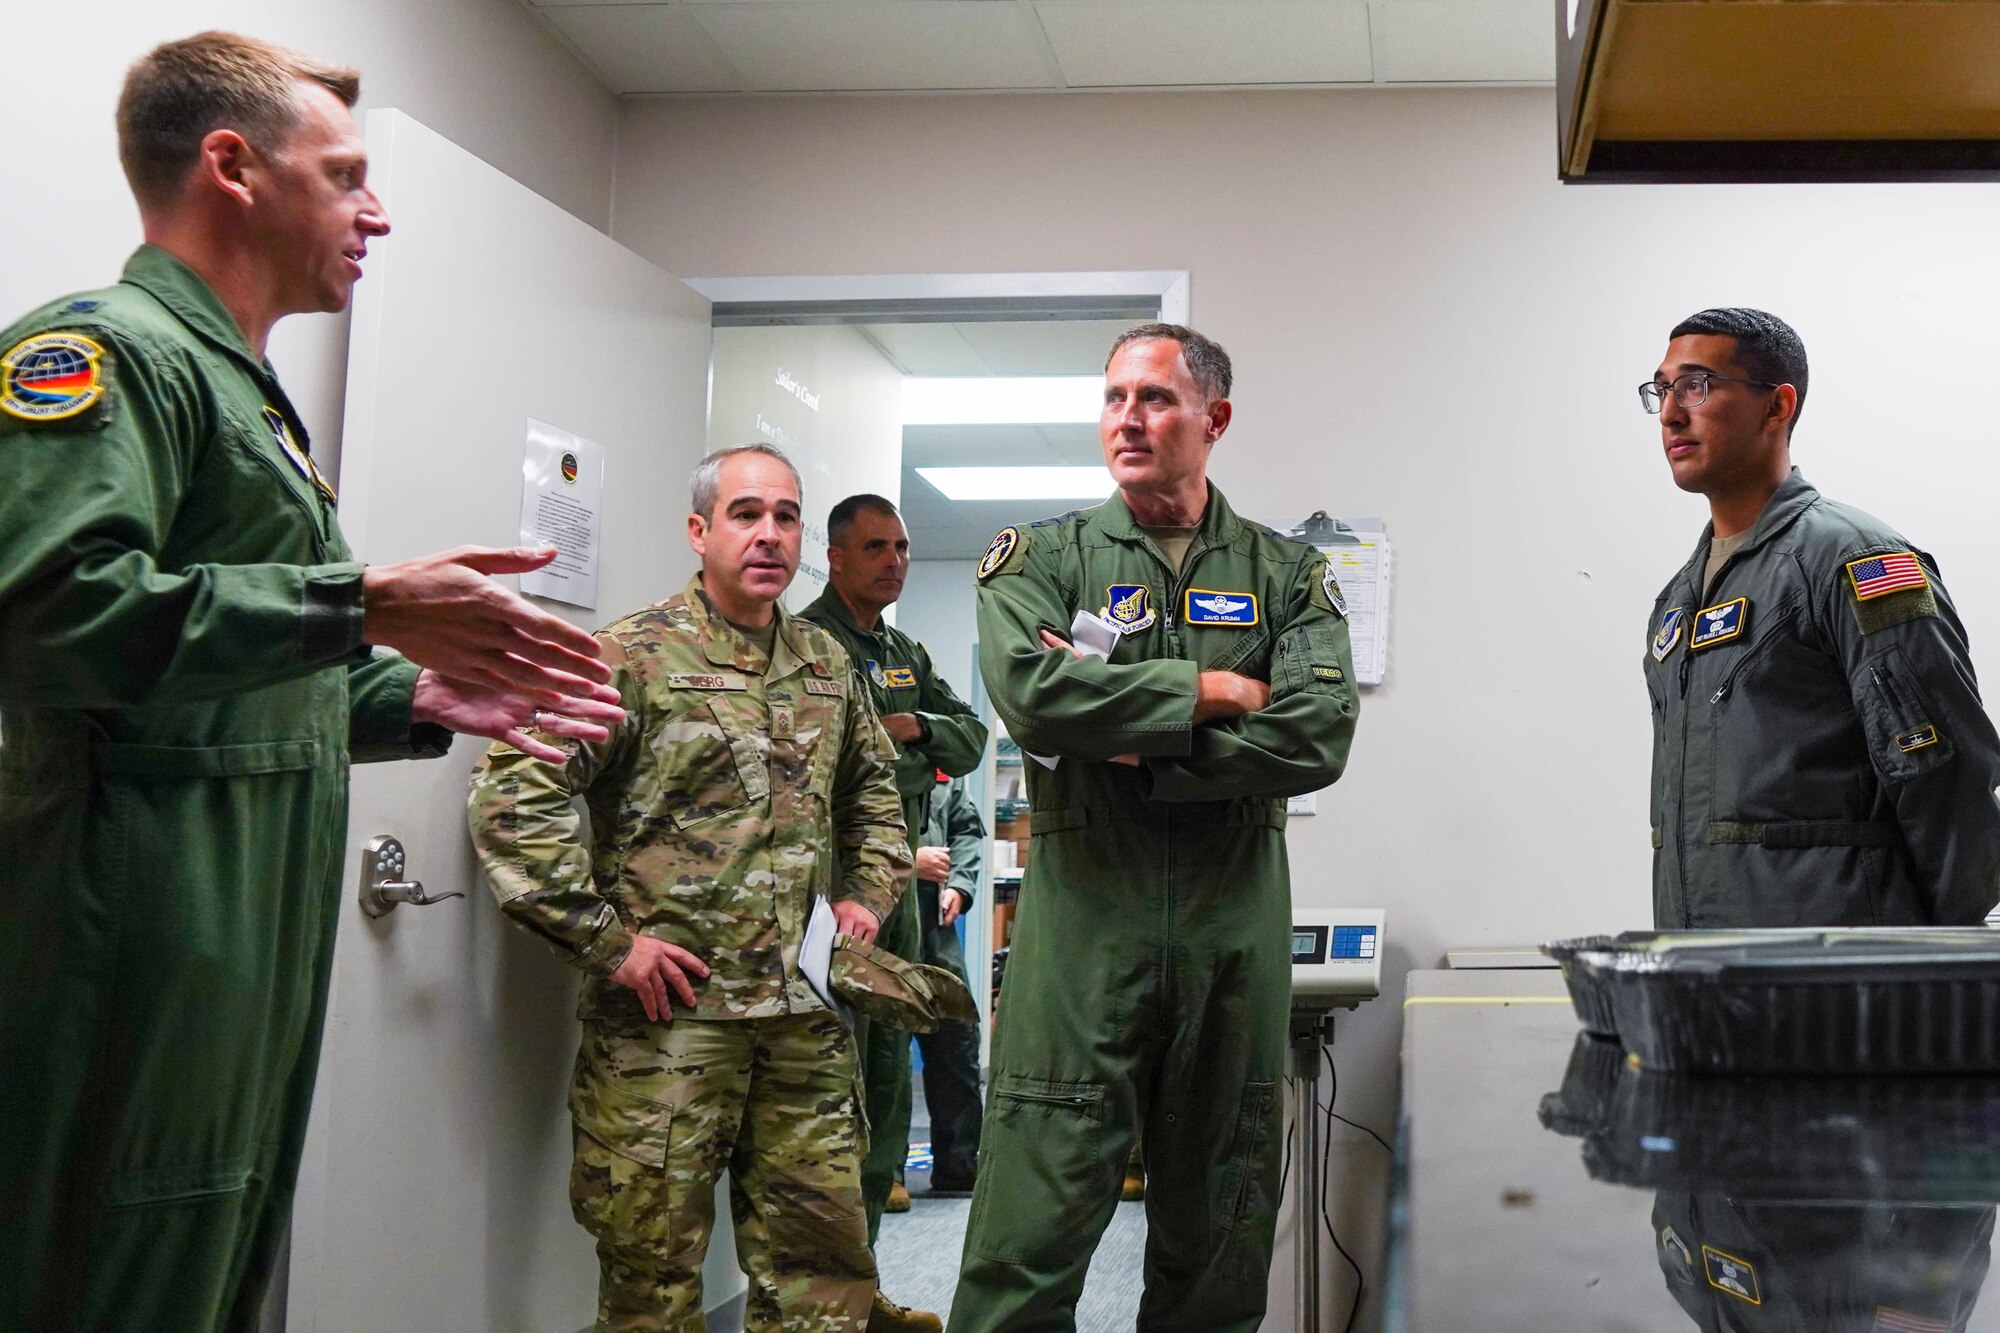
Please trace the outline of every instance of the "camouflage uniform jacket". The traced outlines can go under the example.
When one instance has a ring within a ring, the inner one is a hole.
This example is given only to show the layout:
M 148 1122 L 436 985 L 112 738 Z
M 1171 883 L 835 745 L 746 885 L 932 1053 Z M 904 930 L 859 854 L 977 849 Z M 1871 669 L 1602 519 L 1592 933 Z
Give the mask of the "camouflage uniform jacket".
M 911 865 L 892 770 L 893 748 L 841 648 L 829 635 L 780 609 L 772 660 L 707 607 L 696 578 L 682 594 L 598 631 L 628 716 L 606 743 L 577 745 L 561 767 L 496 743 L 473 772 L 469 826 L 501 910 L 591 975 L 579 1003 L 579 1018 L 631 1018 L 642 1013 L 636 993 L 608 981 L 639 932 L 688 948 L 712 968 L 708 980 L 696 982 L 695 1018 L 760 1018 L 825 1008 L 797 972 L 797 956 L 813 894 L 858 902 L 882 918 L 894 907 Z M 590 811 L 591 847 L 586 851 L 571 800 L 581 794 Z

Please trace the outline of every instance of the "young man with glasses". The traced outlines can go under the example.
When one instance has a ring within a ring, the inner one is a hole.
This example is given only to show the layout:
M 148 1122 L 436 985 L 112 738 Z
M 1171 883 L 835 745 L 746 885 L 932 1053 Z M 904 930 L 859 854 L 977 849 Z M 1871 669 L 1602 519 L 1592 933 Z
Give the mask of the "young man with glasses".
M 1981 705 L 1965 635 L 1932 557 L 1871 516 L 1823 497 L 1790 463 L 1790 441 L 1807 389 L 1807 358 L 1796 332 L 1771 314 L 1749 309 L 1711 309 L 1676 326 L 1659 369 L 1638 391 L 1645 409 L 1659 416 L 1663 448 L 1676 485 L 1708 498 L 1712 519 L 1692 555 L 1654 603 L 1644 666 L 1655 725 L 1651 792 L 1655 924 L 1664 928 L 1978 924 L 2000 897 L 2000 740 Z

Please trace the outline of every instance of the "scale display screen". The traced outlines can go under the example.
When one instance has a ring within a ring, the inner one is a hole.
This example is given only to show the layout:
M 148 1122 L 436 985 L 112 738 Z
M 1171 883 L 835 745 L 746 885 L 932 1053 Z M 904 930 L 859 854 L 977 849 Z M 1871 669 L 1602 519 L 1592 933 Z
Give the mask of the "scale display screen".
M 1315 926 L 1301 926 L 1295 925 L 1291 951 L 1292 963 L 1296 966 L 1316 965 L 1328 961 L 1329 927 L 1323 925 Z

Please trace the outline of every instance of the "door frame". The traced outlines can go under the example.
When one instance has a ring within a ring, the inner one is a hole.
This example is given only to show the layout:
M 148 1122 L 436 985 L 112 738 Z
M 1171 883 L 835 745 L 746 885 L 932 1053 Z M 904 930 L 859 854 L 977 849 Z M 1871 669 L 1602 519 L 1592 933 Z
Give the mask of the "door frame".
M 1150 307 L 1159 321 L 1187 325 L 1191 318 L 1191 275 L 1188 269 L 1030 272 L 748 276 L 686 278 L 681 281 L 712 302 L 714 326 L 888 322 L 950 322 L 984 319 L 1081 319 L 1144 315 Z M 991 741 L 973 780 L 972 794 L 988 825 L 989 845 L 979 888 L 987 909 L 967 914 L 965 949 L 968 977 L 981 1018 L 980 1066 L 987 1066 L 992 1036 L 989 981 L 993 954 L 991 838 L 993 830 L 994 750 Z M 969 697 L 989 724 L 994 720 L 975 664 L 975 678 L 968 683 Z

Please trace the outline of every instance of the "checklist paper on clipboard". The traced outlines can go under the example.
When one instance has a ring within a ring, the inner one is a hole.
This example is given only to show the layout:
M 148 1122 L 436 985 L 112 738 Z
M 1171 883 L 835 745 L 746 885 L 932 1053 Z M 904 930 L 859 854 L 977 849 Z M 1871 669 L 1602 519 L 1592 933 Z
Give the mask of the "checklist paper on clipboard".
M 1379 686 L 1385 678 L 1388 654 L 1392 549 L 1381 517 L 1336 518 L 1318 510 L 1306 518 L 1293 523 L 1272 525 L 1277 532 L 1309 544 L 1323 553 L 1331 563 L 1346 604 L 1356 683 L 1365 686 Z

